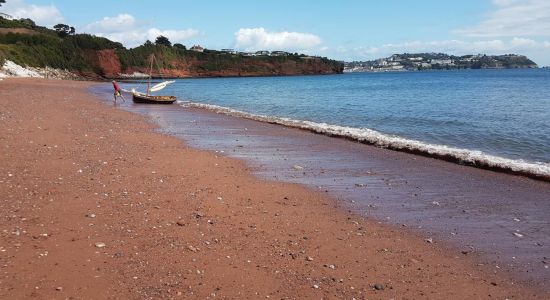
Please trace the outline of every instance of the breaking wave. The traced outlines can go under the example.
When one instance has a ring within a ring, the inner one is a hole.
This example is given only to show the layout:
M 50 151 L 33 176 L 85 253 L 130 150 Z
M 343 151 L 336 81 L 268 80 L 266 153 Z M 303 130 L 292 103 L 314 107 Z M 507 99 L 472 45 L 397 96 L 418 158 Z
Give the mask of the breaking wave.
M 423 142 L 386 134 L 367 128 L 357 128 L 287 118 L 253 114 L 225 107 L 214 105 L 189 102 L 178 102 L 182 106 L 186 107 L 203 109 L 227 115 L 291 127 L 326 135 L 354 140 L 359 142 L 393 150 L 407 152 L 485 169 L 522 175 L 550 182 L 550 163 L 534 162 L 506 158 L 488 154 L 481 151 L 464 149 Z

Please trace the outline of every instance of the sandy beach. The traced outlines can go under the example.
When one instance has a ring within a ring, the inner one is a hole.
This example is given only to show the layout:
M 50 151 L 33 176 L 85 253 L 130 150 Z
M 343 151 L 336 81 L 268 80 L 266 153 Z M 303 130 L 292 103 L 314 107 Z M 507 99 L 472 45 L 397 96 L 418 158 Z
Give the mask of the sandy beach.
M 349 299 L 544 299 L 550 296 L 534 287 L 516 284 L 505 275 L 493 273 L 478 264 L 476 258 L 428 241 L 406 229 L 377 223 L 347 212 L 333 199 L 299 185 L 262 180 L 251 175 L 245 163 L 211 152 L 192 149 L 179 139 L 154 132 L 154 127 L 143 118 L 99 101 L 86 91 L 92 83 L 35 79 L 5 79 L 0 84 L 0 138 L 2 147 L 0 169 L 0 298 L 5 299 L 178 299 L 257 299 L 261 298 L 296 299 L 340 298 Z

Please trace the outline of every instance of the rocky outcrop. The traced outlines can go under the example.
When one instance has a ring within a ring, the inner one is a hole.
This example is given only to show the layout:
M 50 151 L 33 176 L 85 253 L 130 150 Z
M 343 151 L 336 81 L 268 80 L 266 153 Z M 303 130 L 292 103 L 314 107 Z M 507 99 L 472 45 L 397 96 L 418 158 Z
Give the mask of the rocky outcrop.
M 42 68 L 35 67 L 21 66 L 7 59 L 1 67 L 0 65 L 0 78 L 18 77 L 21 78 L 37 78 L 60 79 L 78 79 L 81 77 L 71 72 L 67 71 L 69 70 L 56 69 L 48 67 Z
M 97 53 L 97 63 L 100 69 L 102 70 L 103 76 L 111 77 L 115 77 L 122 73 L 121 65 L 120 60 L 114 49 L 106 49 L 104 50 L 99 50 L 95 53 Z

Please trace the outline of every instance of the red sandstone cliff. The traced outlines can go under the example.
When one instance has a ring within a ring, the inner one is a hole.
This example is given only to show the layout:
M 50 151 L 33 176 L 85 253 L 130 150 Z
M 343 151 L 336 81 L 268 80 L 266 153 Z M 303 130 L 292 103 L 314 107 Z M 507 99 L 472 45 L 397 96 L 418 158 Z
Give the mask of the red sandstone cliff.
M 161 57 L 164 61 L 164 67 L 160 71 L 155 68 L 155 73 L 159 73 L 166 77 L 211 77 L 268 76 L 307 75 L 322 74 L 333 74 L 342 72 L 343 67 L 336 67 L 323 61 L 319 58 L 306 57 L 295 60 L 281 60 L 243 59 L 241 63 L 221 66 L 217 66 L 210 61 L 206 60 L 202 60 L 194 56 L 168 59 Z M 149 73 L 148 67 L 144 66 L 129 66 L 123 67 L 119 57 L 114 49 L 106 49 L 93 51 L 86 54 L 87 59 L 92 65 L 97 66 L 96 73 L 102 77 L 111 78 L 117 78 L 124 74 L 133 74 L 134 72 Z

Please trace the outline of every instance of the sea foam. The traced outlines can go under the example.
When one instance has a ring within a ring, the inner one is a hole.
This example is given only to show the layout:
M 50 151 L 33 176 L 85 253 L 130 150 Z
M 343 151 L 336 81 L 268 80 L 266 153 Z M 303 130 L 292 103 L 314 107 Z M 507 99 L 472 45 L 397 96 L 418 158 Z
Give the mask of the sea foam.
M 511 159 L 488 154 L 481 151 L 457 148 L 443 145 L 433 144 L 386 134 L 367 128 L 358 128 L 286 118 L 254 114 L 225 107 L 214 105 L 190 102 L 178 102 L 182 106 L 186 107 L 203 109 L 231 116 L 290 127 L 309 131 L 325 135 L 349 139 L 383 148 L 412 153 L 420 155 L 442 159 L 466 165 L 503 172 L 519 174 L 541 180 L 550 181 L 550 163 L 532 162 L 519 159 Z

